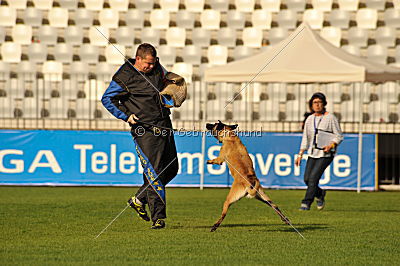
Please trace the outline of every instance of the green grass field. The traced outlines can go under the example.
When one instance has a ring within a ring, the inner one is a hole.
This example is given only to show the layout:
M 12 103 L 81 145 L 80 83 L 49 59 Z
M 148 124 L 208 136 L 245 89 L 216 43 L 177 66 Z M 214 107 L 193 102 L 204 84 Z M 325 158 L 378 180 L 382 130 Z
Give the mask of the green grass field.
M 270 190 L 266 191 L 291 220 L 294 225 L 307 239 L 303 239 L 289 226 L 284 225 L 273 211 L 264 204 L 255 200 L 243 199 L 232 206 L 225 220 L 216 232 L 210 234 L 209 229 L 219 217 L 228 189 L 167 189 L 168 211 L 167 228 L 163 230 L 150 230 L 150 224 L 140 220 L 131 209 L 127 209 L 98 239 L 93 238 L 126 206 L 125 202 L 136 188 L 96 188 L 0 187 L 1 242 L 0 265 L 42 265 L 46 264 L 117 265 L 129 264 L 136 265 L 150 264 L 171 265 L 193 264 L 198 265 L 321 265 L 400 265 L 400 192 L 364 192 L 360 194 L 354 192 L 328 191 L 326 209 L 319 211 L 299 212 L 298 208 L 304 191 L 288 190 Z

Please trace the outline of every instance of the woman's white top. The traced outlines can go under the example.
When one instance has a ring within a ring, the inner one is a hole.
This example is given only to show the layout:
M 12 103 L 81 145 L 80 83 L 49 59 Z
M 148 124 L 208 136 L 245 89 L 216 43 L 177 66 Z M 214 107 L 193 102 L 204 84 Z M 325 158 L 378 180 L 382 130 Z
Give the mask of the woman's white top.
M 315 148 L 315 137 L 316 129 L 330 132 L 335 135 L 333 140 L 338 146 L 343 140 L 343 134 L 337 119 L 333 114 L 327 112 L 323 115 L 319 116 L 315 116 L 315 114 L 310 115 L 307 119 L 305 123 L 302 139 L 301 145 L 300 149 L 307 150 L 308 156 L 313 158 L 330 157 L 336 153 L 336 149 L 331 150 L 331 152 L 326 153 L 322 150 Z

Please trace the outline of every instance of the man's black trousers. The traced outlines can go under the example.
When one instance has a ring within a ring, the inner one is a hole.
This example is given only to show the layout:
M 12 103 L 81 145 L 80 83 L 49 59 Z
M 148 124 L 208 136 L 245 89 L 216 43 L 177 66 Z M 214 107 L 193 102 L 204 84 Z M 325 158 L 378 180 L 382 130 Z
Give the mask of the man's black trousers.
M 148 204 L 151 214 L 152 221 L 166 218 L 166 202 L 161 195 L 165 194 L 165 187 L 176 175 L 179 169 L 179 165 L 173 133 L 173 131 L 167 130 L 158 130 L 150 126 L 142 125 L 139 124 L 132 127 L 131 133 L 134 138 L 137 147 L 136 148 L 143 167 L 143 177 L 144 183 L 136 194 L 137 199 L 144 204 Z M 165 127 L 172 128 L 171 121 L 169 120 L 159 121 L 157 125 Z M 156 180 L 149 185 L 149 180 Z M 142 159 L 146 164 L 144 165 Z

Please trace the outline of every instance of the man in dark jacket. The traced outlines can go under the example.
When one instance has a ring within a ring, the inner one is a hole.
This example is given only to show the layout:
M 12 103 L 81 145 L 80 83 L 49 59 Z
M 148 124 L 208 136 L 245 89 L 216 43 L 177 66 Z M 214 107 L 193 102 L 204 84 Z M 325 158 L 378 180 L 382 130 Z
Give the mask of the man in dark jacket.
M 134 196 L 128 200 L 128 204 L 136 211 L 143 220 L 150 221 L 144 206 L 149 206 L 153 224 L 151 228 L 156 229 L 164 228 L 166 215 L 165 185 L 169 183 L 176 175 L 179 169 L 173 131 L 161 132 L 163 128 L 172 128 L 169 109 L 164 106 L 159 94 L 164 86 L 164 78 L 166 71 L 158 61 L 156 50 L 152 45 L 145 43 L 138 47 L 135 59 L 130 59 L 122 65 L 113 77 L 109 86 L 102 97 L 102 103 L 114 116 L 131 124 L 131 131 L 139 158 L 143 167 L 143 175 L 144 183 Z

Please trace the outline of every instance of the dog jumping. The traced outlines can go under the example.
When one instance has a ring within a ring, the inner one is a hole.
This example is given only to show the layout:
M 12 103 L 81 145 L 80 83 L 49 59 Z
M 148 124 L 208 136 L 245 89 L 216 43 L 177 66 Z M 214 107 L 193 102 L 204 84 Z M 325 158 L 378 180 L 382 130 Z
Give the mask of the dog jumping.
M 220 121 L 213 124 L 207 123 L 206 127 L 222 145 L 220 152 L 218 157 L 212 160 L 208 160 L 206 164 L 215 164 L 220 165 L 224 162 L 226 162 L 234 180 L 228 195 L 224 203 L 221 216 L 211 229 L 211 233 L 217 229 L 224 219 L 230 206 L 230 205 L 244 197 L 255 198 L 271 207 L 280 217 L 282 221 L 289 225 L 291 225 L 289 220 L 264 192 L 261 186 L 259 179 L 256 177 L 252 161 L 247 150 L 234 130 L 237 128 L 237 125 L 226 125 Z

